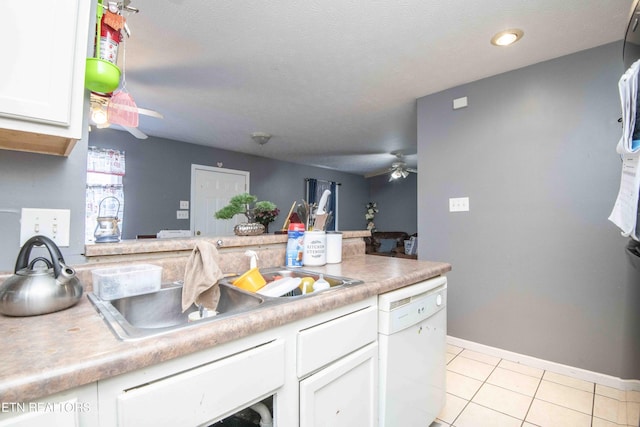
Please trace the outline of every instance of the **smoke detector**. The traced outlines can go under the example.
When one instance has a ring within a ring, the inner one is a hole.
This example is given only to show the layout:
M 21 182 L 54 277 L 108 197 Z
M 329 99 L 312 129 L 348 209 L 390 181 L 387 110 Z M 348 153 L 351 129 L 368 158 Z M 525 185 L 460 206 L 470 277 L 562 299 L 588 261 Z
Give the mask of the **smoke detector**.
M 271 139 L 272 135 L 262 132 L 255 132 L 251 134 L 251 137 L 257 144 L 262 145 L 266 144 Z

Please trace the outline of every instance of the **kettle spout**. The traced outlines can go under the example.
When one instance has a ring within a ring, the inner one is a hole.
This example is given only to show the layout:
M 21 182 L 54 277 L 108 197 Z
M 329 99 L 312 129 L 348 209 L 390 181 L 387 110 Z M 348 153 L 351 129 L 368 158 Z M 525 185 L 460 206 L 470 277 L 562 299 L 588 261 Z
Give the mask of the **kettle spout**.
M 61 268 L 59 276 L 56 279 L 58 283 L 58 284 L 62 285 L 66 284 L 75 277 L 76 273 L 74 269 L 71 267 L 64 264 L 62 260 L 58 260 Z

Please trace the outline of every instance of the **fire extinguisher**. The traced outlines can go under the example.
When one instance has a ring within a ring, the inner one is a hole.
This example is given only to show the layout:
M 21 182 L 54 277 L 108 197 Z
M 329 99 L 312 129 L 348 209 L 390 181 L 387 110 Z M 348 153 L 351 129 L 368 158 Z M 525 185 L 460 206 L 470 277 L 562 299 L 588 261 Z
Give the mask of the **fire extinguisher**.
M 116 64 L 118 56 L 118 48 L 121 41 L 121 35 L 120 31 L 113 28 L 106 22 L 110 12 L 107 11 L 101 18 L 102 26 L 101 24 L 100 47 L 100 58 Z
M 116 64 L 118 57 L 118 48 L 122 38 L 121 31 L 124 25 L 124 18 L 119 14 L 116 5 L 113 6 L 114 10 L 111 10 L 111 1 L 108 9 L 103 11 L 102 0 L 98 1 L 98 13 L 100 37 L 99 58 L 110 62 Z

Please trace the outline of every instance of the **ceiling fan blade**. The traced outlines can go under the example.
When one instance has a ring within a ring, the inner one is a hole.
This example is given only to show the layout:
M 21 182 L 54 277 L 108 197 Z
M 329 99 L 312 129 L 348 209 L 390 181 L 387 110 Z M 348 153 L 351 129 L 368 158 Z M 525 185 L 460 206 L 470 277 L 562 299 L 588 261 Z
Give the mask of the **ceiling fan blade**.
M 364 175 L 365 178 L 369 178 L 377 176 L 384 175 L 390 172 L 393 169 L 387 168 L 383 169 L 382 169 L 368 173 Z
M 156 111 L 138 107 L 138 113 L 141 114 L 145 115 L 162 119 L 165 117 L 160 113 Z
M 133 127 L 122 126 L 122 127 L 138 139 L 147 139 L 148 137 L 147 135 L 138 129 Z

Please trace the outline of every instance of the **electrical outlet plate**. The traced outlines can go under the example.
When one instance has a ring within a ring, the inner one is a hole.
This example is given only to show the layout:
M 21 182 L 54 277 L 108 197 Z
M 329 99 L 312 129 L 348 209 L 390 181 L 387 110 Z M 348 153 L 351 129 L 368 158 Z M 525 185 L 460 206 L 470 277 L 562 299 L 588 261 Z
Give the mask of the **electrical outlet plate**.
M 179 204 L 180 208 L 180 209 L 185 210 L 189 209 L 189 201 L 187 201 L 181 200 Z
M 42 235 L 50 238 L 60 247 L 69 247 L 70 223 L 70 210 L 66 209 L 43 209 L 23 208 L 21 214 L 20 246 L 22 247 L 27 240 L 36 235 Z
M 189 219 L 189 211 L 185 210 L 178 210 L 177 213 L 177 219 Z
M 452 212 L 458 212 L 469 211 L 469 198 L 467 197 L 462 197 L 460 198 L 450 198 L 449 201 L 449 211 Z

